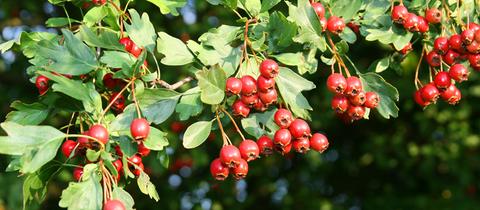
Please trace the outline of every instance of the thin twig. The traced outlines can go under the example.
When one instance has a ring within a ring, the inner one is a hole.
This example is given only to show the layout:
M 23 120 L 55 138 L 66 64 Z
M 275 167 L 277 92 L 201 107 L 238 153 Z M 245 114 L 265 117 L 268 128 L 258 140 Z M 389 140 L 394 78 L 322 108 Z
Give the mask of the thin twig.
M 189 76 L 173 84 L 170 84 L 163 80 L 155 79 L 157 80 L 153 81 L 154 84 L 158 84 L 168 89 L 173 90 L 177 89 L 187 83 L 194 80 L 194 78 Z
M 239 128 L 233 117 L 224 109 L 222 108 L 221 110 L 230 118 L 236 130 L 239 134 L 241 136 L 242 140 L 245 140 L 245 138 L 243 134 Z

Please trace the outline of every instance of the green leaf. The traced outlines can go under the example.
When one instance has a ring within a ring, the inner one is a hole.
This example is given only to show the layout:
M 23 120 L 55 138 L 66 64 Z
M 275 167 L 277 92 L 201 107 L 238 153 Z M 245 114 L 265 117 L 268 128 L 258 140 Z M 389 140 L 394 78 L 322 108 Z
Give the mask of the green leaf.
M 280 62 L 287 65 L 292 66 L 297 66 L 299 74 L 304 74 L 308 72 L 312 73 L 316 72 L 318 65 L 318 60 L 315 58 L 316 48 L 312 48 L 308 53 L 296 52 L 298 53 L 285 53 L 277 55 L 273 55 L 272 57 L 274 57 Z
M 356 39 L 357 39 L 357 35 L 348 27 L 345 27 L 345 28 L 342 33 L 339 34 L 339 37 L 345 41 L 351 44 L 355 43 Z
M 158 151 L 162 151 L 164 148 L 165 147 L 169 145 L 168 139 L 166 138 L 167 134 L 158 129 L 151 127 L 149 136 L 148 137 L 144 142 L 145 147 L 146 147 L 151 150 Z
M 293 38 L 297 33 L 297 27 L 295 23 L 288 20 L 281 12 L 275 11 L 270 16 L 268 24 L 267 24 L 269 36 L 268 37 L 269 51 L 273 52 L 277 52 L 282 50 L 290 46 L 293 42 Z M 268 0 L 263 2 L 269 2 Z
M 198 84 L 200 88 L 201 92 L 201 99 L 203 103 L 210 104 L 220 104 L 223 100 L 225 96 L 226 78 L 225 72 L 217 64 L 208 70 L 206 69 L 196 72 L 196 76 L 198 80 Z
M 99 158 L 101 154 L 101 151 L 97 151 L 89 149 L 87 149 L 86 153 L 86 157 L 88 161 L 92 162 L 96 162 Z
M 43 122 L 48 116 L 51 110 L 48 106 L 38 102 L 30 104 L 23 103 L 19 101 L 15 101 L 9 106 L 17 110 L 9 113 L 6 117 L 6 121 L 10 122 L 14 122 L 23 125 L 37 125 Z
M 134 200 L 130 194 L 126 191 L 120 187 L 117 187 L 115 186 L 112 192 L 112 199 L 118 200 L 122 202 L 124 205 L 126 210 L 133 210 L 134 202 L 135 204 Z
M 318 17 L 308 1 L 306 0 L 298 0 L 298 6 L 295 6 L 288 1 L 286 2 L 289 8 L 289 15 L 288 20 L 289 20 L 297 24 L 299 28 L 297 36 L 292 39 L 298 43 L 305 44 L 309 43 L 316 47 L 323 52 L 327 49 L 327 44 L 325 38 L 321 36 L 322 32 L 322 28 Z
M 45 23 L 47 27 L 61 27 L 66 26 L 72 23 L 80 23 L 80 21 L 74 19 L 62 17 L 52 17 L 54 18 L 49 18 Z
M 94 47 L 98 47 L 111 50 L 123 51 L 124 50 L 124 46 L 120 44 L 118 40 L 119 40 L 118 35 L 117 33 L 107 30 L 101 30 L 98 34 L 93 32 L 90 28 L 83 25 L 81 26 L 80 26 L 79 34 L 82 40 L 90 46 Z
M 357 13 L 357 12 L 361 9 L 363 0 L 341 0 L 339 1 L 335 1 L 332 6 L 330 10 L 334 12 L 334 14 L 330 14 L 336 16 L 343 17 L 346 22 L 349 22 Z
M 153 200 L 157 201 L 159 200 L 159 196 L 155 188 L 155 186 L 154 184 L 150 182 L 150 178 L 147 174 L 142 171 L 140 175 L 137 179 L 137 183 L 139 188 L 141 192 L 147 195 L 149 195 L 149 197 L 155 199 Z
M 349 46 L 346 41 L 342 40 L 341 41 L 336 43 L 335 45 L 337 49 L 337 51 L 340 55 L 344 55 L 348 53 L 349 49 Z
M 129 54 L 124 52 L 114 51 L 104 51 L 104 55 L 100 58 L 100 62 L 101 62 L 107 65 L 108 67 L 113 68 L 121 68 L 125 66 L 129 67 L 134 65 L 137 60 L 136 58 Z
M 183 146 L 187 149 L 192 149 L 197 147 L 203 143 L 208 137 L 211 131 L 212 127 L 212 121 L 200 121 L 193 124 L 188 127 L 184 134 L 183 142 Z
M 147 0 L 150 2 L 156 5 L 160 10 L 162 14 L 171 14 L 175 16 L 177 16 L 178 15 L 177 8 L 183 7 L 187 2 L 187 0 Z
M 132 143 L 132 139 L 130 137 L 123 135 L 122 136 L 114 137 L 112 137 L 115 142 L 119 142 L 118 143 L 122 151 L 125 156 L 130 157 L 137 153 L 138 149 L 136 144 Z
M 47 187 L 50 180 L 59 169 L 61 165 L 55 164 L 47 164 L 42 166 L 39 170 L 27 175 L 23 183 L 23 209 L 29 209 L 32 201 L 35 200 L 39 203 L 43 202 L 45 200 L 47 192 Z
M 95 56 L 94 52 L 83 43 L 77 38 L 68 30 L 62 29 L 62 32 L 65 38 L 63 46 L 59 45 L 56 41 L 50 40 L 41 40 L 35 49 L 37 54 L 42 56 L 44 58 L 48 59 L 52 62 L 47 68 L 53 70 L 56 72 L 61 74 L 78 75 L 86 74 L 95 69 L 96 69 L 98 64 Z
M 262 5 L 260 0 L 239 0 L 240 5 L 238 6 L 249 12 L 252 16 L 256 17 L 260 12 Z
M 157 47 L 157 51 L 161 54 L 165 56 L 161 61 L 163 64 L 167 65 L 178 66 L 188 64 L 193 62 L 194 58 L 192 54 L 187 47 L 182 41 L 167 34 L 163 32 L 159 32 L 158 34 Z
M 278 87 L 280 93 L 286 104 L 290 107 L 292 111 L 295 115 L 305 119 L 309 119 L 309 115 L 307 110 L 313 110 L 307 99 L 302 95 L 301 91 L 311 90 L 315 88 L 315 84 L 307 80 L 289 69 L 284 67 L 280 67 L 280 71 L 278 76 L 276 79 L 276 83 Z
M 153 25 L 150 21 L 149 17 L 147 13 L 143 13 L 141 17 L 134 9 L 130 9 L 129 12 L 131 16 L 132 21 L 131 25 L 125 22 L 125 28 L 129 35 L 129 36 L 136 45 L 140 47 L 145 47 L 148 51 L 153 52 L 155 46 L 155 42 L 157 38 Z M 175 47 L 170 49 L 176 49 Z
M 102 187 L 100 183 L 100 179 L 97 174 L 95 170 L 84 170 L 84 174 L 82 176 L 82 182 L 70 182 L 68 188 L 63 191 L 59 202 L 59 206 L 63 208 L 68 208 L 68 210 L 98 210 L 102 209 L 103 204 L 102 202 L 103 198 L 102 194 L 103 192 Z M 94 165 L 93 163 L 88 165 Z
M 261 113 L 256 113 L 250 114 L 248 118 L 243 118 L 241 121 L 242 126 L 247 133 L 253 136 L 257 139 L 263 135 L 267 135 L 272 136 L 274 135 L 275 131 L 279 129 L 279 127 L 275 124 L 274 119 L 274 114 L 278 110 L 275 109 Z M 263 129 L 264 127 L 268 129 L 268 130 Z
M 387 57 L 380 59 L 379 59 L 372 63 L 368 69 L 368 71 L 373 71 L 377 73 L 380 73 L 384 71 L 389 68 L 390 62 L 390 56 L 387 56 Z
M 31 173 L 36 171 L 56 156 L 57 151 L 61 144 L 63 139 L 66 137 L 65 134 L 54 128 L 49 126 L 26 126 L 11 122 L 3 122 L 0 126 L 4 129 L 8 136 L 0 136 L 0 154 L 5 154 L 17 156 L 20 156 L 19 170 L 23 173 Z
M 241 52 L 241 47 L 234 48 L 227 44 L 222 49 L 216 50 L 218 49 L 213 49 L 209 46 L 200 45 L 195 42 L 190 40 L 187 44 L 192 51 L 197 54 L 197 58 L 201 61 L 201 63 L 207 66 L 212 66 L 217 64 L 224 69 L 226 75 L 229 76 L 233 75 L 235 73 L 236 69 L 240 62 L 241 56 L 242 50 Z
M 168 155 L 166 150 L 162 150 L 157 153 L 157 158 L 160 162 L 162 166 L 166 169 L 170 168 L 169 167 L 169 164 L 170 160 L 169 155 Z
M 269 10 L 279 3 L 282 0 L 263 0 L 261 6 L 261 11 L 260 11 L 261 13 L 265 12 Z
M 0 44 L 0 51 L 2 54 L 9 50 L 13 47 L 16 42 L 16 40 L 10 40 L 5 42 Z
M 185 121 L 189 119 L 190 117 L 199 115 L 202 112 L 203 108 L 203 103 L 201 102 L 200 95 L 200 89 L 197 87 L 190 89 L 184 93 L 176 107 L 175 110 L 178 114 L 181 121 Z
M 391 18 L 387 15 L 377 17 L 376 22 L 380 24 L 380 27 L 375 27 L 367 28 L 365 31 L 367 34 L 365 38 L 368 41 L 375 41 L 377 40 L 384 44 L 393 44 L 396 49 L 399 50 L 403 48 L 407 44 L 410 42 L 413 36 L 413 33 L 408 32 L 404 29 L 392 24 Z
M 391 115 L 394 118 L 398 117 L 398 113 L 399 109 L 395 103 L 395 102 L 399 100 L 399 94 L 397 89 L 392 85 L 387 82 L 379 75 L 370 71 L 369 73 L 361 74 L 359 75 L 361 80 L 364 85 L 365 91 L 371 91 L 375 92 L 379 95 L 380 99 L 378 107 L 376 109 L 384 118 L 389 119 Z
M 83 21 L 87 26 L 93 26 L 95 25 L 107 16 L 108 12 L 108 7 L 104 6 L 99 6 L 91 8 L 84 16 Z

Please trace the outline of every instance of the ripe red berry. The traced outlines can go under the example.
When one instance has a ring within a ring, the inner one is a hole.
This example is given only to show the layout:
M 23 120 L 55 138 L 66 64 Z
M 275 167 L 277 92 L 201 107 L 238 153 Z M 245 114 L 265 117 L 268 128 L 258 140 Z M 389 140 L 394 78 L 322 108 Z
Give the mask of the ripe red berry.
M 242 84 L 242 88 L 241 93 L 244 95 L 249 95 L 253 94 L 257 92 L 257 88 L 256 81 L 252 76 L 246 75 L 241 78 Z
M 477 41 L 473 40 L 470 44 L 466 46 L 467 51 L 470 53 L 475 54 L 480 53 L 480 45 Z
M 352 76 L 346 79 L 347 83 L 347 86 L 344 93 L 349 96 L 354 96 L 358 94 L 359 92 L 363 91 L 363 86 L 360 79 L 358 77 Z
M 107 201 L 104 205 L 103 210 L 124 210 L 126 209 L 124 205 L 121 201 L 117 200 L 111 200 Z
M 117 83 L 117 82 L 114 78 L 113 80 L 113 75 L 112 73 L 108 73 L 106 74 L 105 74 L 102 80 L 105 87 L 109 89 L 114 89 L 116 87 Z
M 361 106 L 365 103 L 366 99 L 366 93 L 363 91 L 359 91 L 357 95 L 350 97 L 349 100 L 351 104 L 357 106 Z
M 451 82 L 451 78 L 447 72 L 443 71 L 437 73 L 434 78 L 434 83 L 436 87 L 440 90 L 444 90 L 450 86 Z
M 375 92 L 367 92 L 365 98 L 366 96 L 366 100 L 364 104 L 365 107 L 372 109 L 377 107 L 380 101 L 379 95 Z
M 246 177 L 248 173 L 248 163 L 244 159 L 240 159 L 238 164 L 233 168 L 233 174 L 234 178 L 238 180 Z
M 324 135 L 319 133 L 315 133 L 310 139 L 310 148 L 311 148 L 316 151 L 322 153 L 328 148 L 329 144 L 327 137 Z
M 355 34 L 359 34 L 360 32 L 360 25 L 356 24 L 358 23 L 352 22 L 348 22 L 347 24 L 347 28 L 348 26 Z
M 77 145 L 77 142 L 76 142 L 72 140 L 66 140 L 62 145 L 61 150 L 63 155 L 67 158 L 69 158 L 72 154 L 73 151 Z
M 260 75 L 257 79 L 257 87 L 260 92 L 266 92 L 275 87 L 275 80 L 276 79 L 267 77 L 261 76 Z
M 79 137 L 78 136 L 77 141 L 79 144 L 79 148 L 84 148 L 89 146 L 89 139 L 85 137 Z M 90 136 L 88 132 L 89 131 L 85 131 L 80 135 L 89 136 Z
M 335 95 L 332 99 L 331 104 L 332 109 L 337 113 L 344 113 L 348 109 L 349 103 L 348 99 L 346 96 L 338 94 L 339 95 Z
M 266 111 L 268 107 L 260 100 L 257 100 L 257 101 L 253 106 L 254 109 L 258 111 L 262 112 Z
M 74 168 L 73 172 L 73 176 L 74 180 L 78 182 L 78 180 L 79 182 L 83 174 L 83 167 L 77 167 L 75 168 Z
M 123 152 L 120 146 L 118 145 L 117 144 L 114 148 L 117 155 L 121 157 L 123 156 Z
M 123 163 L 121 159 L 118 159 L 112 162 L 112 163 L 115 168 L 119 174 L 123 172 Z
M 222 163 L 231 168 L 232 168 L 238 165 L 242 159 L 241 160 L 241 155 L 239 149 L 233 145 L 226 145 L 225 147 L 224 145 L 220 151 L 220 155 L 219 156 Z
M 109 134 L 107 130 L 104 126 L 99 124 L 96 124 L 91 127 L 90 128 L 88 133 L 92 138 L 96 139 L 102 143 L 105 144 L 107 144 L 109 139 Z
M 345 23 L 343 19 L 336 16 L 330 16 L 327 22 L 327 30 L 334 34 L 339 34 L 343 31 L 345 27 Z
M 292 137 L 292 136 L 289 130 L 287 129 L 278 129 L 274 135 L 273 142 L 274 143 L 276 147 L 281 148 L 286 146 L 291 143 Z
M 260 153 L 267 156 L 272 154 L 273 152 L 274 143 L 273 142 L 268 136 L 262 136 L 257 140 L 256 144 L 257 143 Z
M 35 82 L 35 86 L 36 86 L 38 90 L 45 90 L 49 88 L 48 86 L 49 80 L 48 78 L 42 75 L 38 75 Z
M 475 34 L 475 31 L 471 29 L 465 29 L 461 34 L 462 42 L 466 45 L 468 45 L 474 40 L 475 36 L 474 38 Z
M 461 93 L 459 89 L 453 84 L 452 84 L 444 91 L 442 91 L 440 95 L 442 99 L 452 105 L 454 105 L 458 103 L 460 101 L 461 97 Z
M 295 119 L 291 124 L 289 127 L 289 130 L 291 134 L 294 138 L 303 138 L 301 137 L 307 138 L 311 136 L 310 128 L 307 122 L 301 119 Z
M 468 54 L 468 58 L 470 65 L 474 68 L 480 68 L 480 54 L 470 54 L 469 56 Z
M 434 49 L 438 54 L 442 55 L 446 53 L 449 49 L 448 39 L 445 37 L 439 37 L 435 39 L 434 44 Z
M 449 45 L 451 49 L 456 49 L 454 50 L 460 51 L 462 48 L 462 39 L 461 35 L 457 34 L 452 35 L 449 39 Z
M 239 146 L 240 153 L 242 158 L 248 162 L 254 160 L 259 157 L 260 150 L 256 142 L 252 140 L 247 139 L 243 141 L 242 141 Z
M 478 30 L 475 32 L 474 39 L 476 42 L 480 42 L 480 30 Z
M 229 173 L 229 168 L 225 165 L 224 165 L 220 159 L 221 158 L 217 158 L 211 162 L 210 167 L 210 171 L 212 176 L 217 180 L 222 181 L 224 180 L 228 177 Z
M 410 42 L 406 44 L 400 51 L 401 54 L 405 55 L 412 50 L 412 45 Z
M 322 32 L 325 32 L 327 28 L 327 20 L 324 16 L 323 18 L 320 18 L 320 23 L 322 28 Z
M 319 18 L 323 18 L 325 14 L 325 9 L 323 5 L 321 3 L 317 2 L 312 2 L 311 5 L 313 8 L 315 12 Z
M 129 51 L 133 56 L 138 57 L 139 57 L 142 52 L 142 48 L 138 47 L 135 43 L 132 42 L 132 46 L 130 51 Z
M 242 81 L 240 79 L 233 77 L 231 77 L 227 79 L 226 84 L 226 91 L 228 94 L 235 95 L 240 94 L 240 93 L 242 89 Z
M 350 105 L 346 112 L 350 119 L 355 120 L 359 120 L 363 119 L 363 118 L 365 114 L 365 107 L 361 106 L 354 106 Z
M 468 80 L 469 72 L 469 71 L 466 67 L 461 64 L 456 64 L 452 66 L 451 66 L 449 70 L 449 76 L 456 81 L 460 83 L 464 81 Z
M 114 92 L 110 98 L 109 103 L 111 103 L 112 103 L 112 107 L 111 105 L 113 111 L 117 112 L 118 113 L 122 113 L 126 106 L 125 103 L 125 97 L 122 95 L 116 96 L 120 93 L 116 92 Z M 113 103 L 111 102 L 115 99 L 116 97 L 116 99 Z
M 444 61 L 449 65 L 451 65 L 455 63 L 459 62 L 460 58 L 460 54 L 453 50 L 449 50 L 445 53 L 446 54 L 442 56 L 443 60 Z
M 442 15 L 440 10 L 436 8 L 430 8 L 425 11 L 425 17 L 427 21 L 431 24 L 436 24 L 441 22 Z
M 430 102 L 435 103 L 438 98 L 440 94 L 439 90 L 437 88 L 434 84 L 435 83 L 430 83 L 426 85 L 421 89 L 421 95 L 424 101 L 426 102 Z
M 294 119 L 291 112 L 289 110 L 285 109 L 282 108 L 277 110 L 274 116 L 274 120 L 277 125 L 281 128 L 288 128 L 293 121 Z
M 240 100 L 236 100 L 232 106 L 233 114 L 237 116 L 248 117 L 248 116 L 250 112 L 250 108 Z
M 408 14 L 403 24 L 404 28 L 411 32 L 415 32 L 419 31 L 419 27 L 418 27 L 420 19 L 418 16 L 413 13 L 408 13 Z
M 135 168 L 135 166 L 131 166 L 130 169 L 135 176 L 140 176 L 140 175 L 144 170 L 144 165 L 141 161 L 138 165 L 137 164 Z
M 181 122 L 177 121 L 175 121 L 171 123 L 170 127 L 171 131 L 178 134 L 185 130 L 185 124 Z
M 425 107 L 429 105 L 430 103 L 429 101 L 425 101 L 422 96 L 421 91 L 424 88 L 422 88 L 420 89 L 416 91 L 415 91 L 414 95 L 414 99 L 416 103 L 422 107 Z
M 268 106 L 276 102 L 278 98 L 277 91 L 275 89 L 271 89 L 266 92 L 259 92 L 258 95 L 259 99 L 263 102 L 265 106 Z
M 137 150 L 139 152 L 137 153 L 144 157 L 148 156 L 150 153 L 151 152 L 150 149 L 149 149 L 145 146 L 143 142 L 139 142 Z
M 474 22 L 469 22 L 471 23 L 467 24 L 467 28 L 468 28 L 474 31 L 475 32 L 479 30 L 480 29 L 480 25 L 479 25 Z
M 441 61 L 441 57 L 436 51 L 432 51 L 430 52 L 426 55 L 426 59 L 430 66 L 435 67 L 441 66 L 440 65 Z
M 132 49 L 134 43 L 133 42 L 130 38 L 126 37 L 119 40 L 120 45 L 121 44 L 125 47 L 125 51 L 130 52 Z
M 277 63 L 274 60 L 270 59 L 265 59 L 267 60 L 262 61 L 259 67 L 259 69 L 261 76 L 268 78 L 273 78 L 277 76 L 279 72 L 279 67 Z
M 129 163 L 129 165 L 133 165 L 132 164 L 136 165 L 140 165 L 142 163 L 142 159 L 140 155 L 136 154 L 134 155 L 129 158 L 128 157 Z
M 281 155 L 286 156 L 289 152 L 290 154 L 290 152 L 292 148 L 292 144 L 289 144 L 283 147 L 276 147 L 275 149 L 280 152 Z
M 143 140 L 147 138 L 150 132 L 150 123 L 144 118 L 138 118 L 133 120 L 130 126 L 130 130 L 132 137 L 136 140 Z
M 293 149 L 297 152 L 303 154 L 307 153 L 310 149 L 310 142 L 308 138 L 301 138 L 294 140 L 292 144 Z
M 347 81 L 343 75 L 339 73 L 334 73 L 330 75 L 327 80 L 327 88 L 330 92 L 339 94 L 343 94 L 345 90 L 347 87 Z
M 408 16 L 409 13 L 406 7 L 402 5 L 398 5 L 393 7 L 391 17 L 394 22 L 399 24 L 403 24 Z
M 253 94 L 251 95 L 242 95 L 240 98 L 242 102 L 246 105 L 250 107 L 254 107 L 252 106 L 255 105 L 259 99 L 258 94 Z
M 418 31 L 421 33 L 425 33 L 429 31 L 429 26 L 427 21 L 424 17 L 420 16 L 418 16 Z

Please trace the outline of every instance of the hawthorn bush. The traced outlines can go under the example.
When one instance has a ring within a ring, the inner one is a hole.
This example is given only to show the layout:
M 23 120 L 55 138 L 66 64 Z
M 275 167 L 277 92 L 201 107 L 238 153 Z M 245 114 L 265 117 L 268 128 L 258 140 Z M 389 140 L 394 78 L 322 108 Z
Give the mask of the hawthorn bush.
M 411 192 L 425 180 L 419 179 L 398 184 L 411 176 L 429 177 L 436 172 L 448 178 L 448 172 L 456 169 L 449 160 L 458 160 L 462 157 L 473 160 L 478 141 L 474 128 L 464 121 L 478 111 L 469 106 L 445 111 L 435 105 L 439 98 L 454 106 L 462 100 L 460 83 L 470 80 L 470 72 L 480 68 L 480 29 L 475 1 L 348 1 L 208 0 L 208 4 L 229 13 L 230 23 L 207 28 L 195 40 L 184 36 L 180 39 L 158 28 L 151 19 L 152 6 L 158 6 L 162 14 L 171 17 L 179 15 L 178 9 L 185 6 L 186 1 L 154 0 L 144 6 L 150 8 L 140 13 L 131 1 L 76 1 L 50 0 L 51 4 L 64 8 L 65 16 L 49 18 L 44 24 L 60 32 L 24 32 L 16 39 L 0 44 L 2 52 L 12 49 L 23 54 L 29 63 L 26 73 L 38 90 L 37 101 L 14 101 L 2 127 L 7 135 L 0 137 L 0 153 L 12 156 L 6 171 L 18 171 L 23 178 L 23 209 L 29 209 L 46 199 L 48 184 L 62 174 L 71 178 L 59 196 L 58 206 L 70 209 L 143 209 L 150 205 L 136 202 L 130 193 L 142 193 L 158 202 L 164 185 L 154 185 L 149 176 L 192 167 L 193 161 L 202 175 L 199 181 L 209 181 L 207 188 L 213 191 L 238 191 L 237 200 L 241 200 L 242 185 L 248 185 L 250 170 L 258 183 L 273 182 L 254 168 L 271 167 L 273 161 L 291 163 L 275 169 L 273 174 L 286 173 L 293 181 L 289 184 L 282 179 L 276 181 L 277 187 L 295 188 L 299 182 L 310 186 L 299 190 L 299 195 L 279 195 L 286 209 L 296 206 L 329 209 L 331 205 L 376 208 L 387 206 L 402 208 L 428 208 L 431 197 L 427 194 L 412 201 L 410 196 L 395 198 L 395 191 Z M 427 180 L 429 189 L 446 202 L 437 202 L 436 209 L 451 208 L 452 191 L 458 196 L 475 196 L 476 185 L 474 178 L 479 169 L 464 163 L 465 172 L 454 176 L 462 182 L 452 188 L 438 183 L 444 179 Z M 343 155 L 360 162 L 345 162 L 320 169 L 327 175 L 316 181 L 317 169 L 295 177 L 293 162 L 312 161 L 307 167 L 322 166 L 323 160 L 335 162 L 340 153 L 326 149 L 332 145 L 339 145 Z M 426 110 L 424 114 L 409 113 L 395 128 L 385 125 L 399 116 L 399 92 L 395 85 L 407 86 L 404 108 L 412 110 L 413 101 Z M 258 204 L 267 194 L 259 188 L 257 197 L 249 200 L 248 205 L 275 205 L 279 202 L 273 193 L 272 204 Z M 219 198 L 224 201 L 207 208 L 234 207 L 231 198 Z M 350 187 L 357 182 L 343 180 L 360 178 L 366 180 L 365 189 Z M 460 197 L 452 198 L 467 202 L 454 207 L 467 209 L 476 202 Z M 235 190 L 220 181 L 230 178 L 238 180 Z M 185 195 L 172 194 L 167 200 L 181 197 L 181 208 L 189 208 L 184 202 Z M 380 123 L 371 126 L 365 122 L 357 122 L 374 116 Z M 372 178 L 367 168 L 374 163 L 379 172 Z M 421 136 L 441 142 L 407 141 Z M 309 203 L 308 197 L 314 198 L 317 193 L 326 198 Z M 438 123 L 422 124 L 424 118 L 435 119 Z M 80 14 L 70 15 L 66 7 L 79 10 Z M 194 158 L 180 158 L 174 151 L 179 151 Z M 189 197 L 191 205 L 206 201 Z M 306 203 L 299 204 L 294 200 L 303 195 Z M 355 126 L 364 126 L 368 131 L 358 131 Z M 388 75 L 393 85 L 383 78 L 380 74 Z M 375 191 L 386 193 L 379 200 Z M 392 154 L 399 157 L 403 162 L 390 158 Z M 360 138 L 362 142 L 341 141 Z M 368 189 L 359 196 L 354 191 Z M 63 122 L 48 123 L 53 118 Z M 387 181 L 384 174 L 393 176 Z M 337 185 L 335 193 L 330 185 Z M 477 92 L 472 85 L 472 96 Z M 398 151 L 389 147 L 402 147 Z M 398 198 L 399 204 L 392 204 Z

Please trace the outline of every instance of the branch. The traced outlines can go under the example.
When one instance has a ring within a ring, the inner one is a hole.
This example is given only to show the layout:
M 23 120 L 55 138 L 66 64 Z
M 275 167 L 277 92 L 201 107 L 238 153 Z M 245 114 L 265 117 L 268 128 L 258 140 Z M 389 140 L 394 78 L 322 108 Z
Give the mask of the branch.
M 155 84 L 159 84 L 159 85 L 171 90 L 173 90 L 177 89 L 187 83 L 194 80 L 194 78 L 189 76 L 173 84 L 170 84 L 163 80 L 156 79 L 156 80 L 152 82 Z

